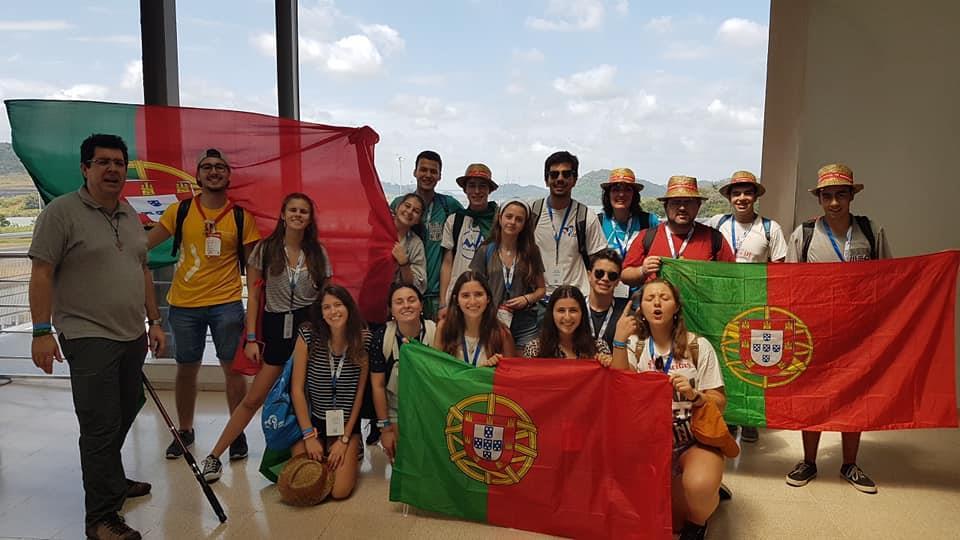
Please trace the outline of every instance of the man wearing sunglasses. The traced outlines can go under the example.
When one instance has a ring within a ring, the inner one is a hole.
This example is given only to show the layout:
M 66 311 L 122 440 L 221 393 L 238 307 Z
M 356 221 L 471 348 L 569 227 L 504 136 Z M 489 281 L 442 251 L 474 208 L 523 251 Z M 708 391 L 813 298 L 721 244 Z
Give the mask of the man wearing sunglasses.
M 590 292 L 587 299 L 590 318 L 588 320 L 594 339 L 603 339 L 612 348 L 616 328 L 616 324 L 628 302 L 628 298 L 615 298 L 615 290 L 620 282 L 620 274 L 623 260 L 615 249 L 605 249 L 591 257 L 591 266 L 588 273 Z
M 549 156 L 545 162 L 544 171 L 545 182 L 550 191 L 549 197 L 533 201 L 531 214 L 534 226 L 534 239 L 541 252 L 545 270 L 546 293 L 539 310 L 541 316 L 552 291 L 561 285 L 574 285 L 587 295 L 589 291 L 589 282 L 586 269 L 590 266 L 590 256 L 599 252 L 607 247 L 600 223 L 595 213 L 589 211 L 588 207 L 572 198 L 572 192 L 577 182 L 579 161 L 576 156 L 566 151 L 560 151 Z

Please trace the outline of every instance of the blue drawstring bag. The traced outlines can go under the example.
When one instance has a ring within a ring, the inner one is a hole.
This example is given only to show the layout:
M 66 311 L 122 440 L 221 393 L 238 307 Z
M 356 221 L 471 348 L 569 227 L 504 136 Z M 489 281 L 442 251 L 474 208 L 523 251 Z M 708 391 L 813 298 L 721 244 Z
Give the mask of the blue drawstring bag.
M 291 357 L 286 363 L 280 377 L 276 380 L 263 405 L 261 416 L 261 423 L 265 438 L 267 448 L 277 450 L 288 449 L 303 437 L 299 426 L 290 395 L 290 387 L 292 372 L 293 361 Z

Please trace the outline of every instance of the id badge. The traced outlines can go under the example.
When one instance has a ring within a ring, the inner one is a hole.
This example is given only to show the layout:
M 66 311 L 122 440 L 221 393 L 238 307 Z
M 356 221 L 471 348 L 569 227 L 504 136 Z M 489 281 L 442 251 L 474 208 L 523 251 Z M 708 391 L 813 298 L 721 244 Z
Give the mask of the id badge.
M 510 328 L 513 318 L 513 310 L 505 305 L 501 305 L 498 307 L 497 316 L 498 320 L 502 323 L 508 328 Z
M 325 412 L 325 420 L 326 436 L 340 436 L 344 434 L 345 423 L 344 420 L 344 412 L 341 408 L 336 410 L 330 410 Z
M 219 257 L 221 254 L 221 239 L 219 235 L 207 235 L 205 242 L 205 256 L 210 257 Z
M 614 298 L 628 298 L 630 293 L 630 287 L 624 283 L 620 282 L 614 290 Z
M 293 335 L 293 322 L 294 318 L 292 313 L 289 312 L 284 315 L 283 326 L 283 339 L 291 339 Z
M 550 275 L 550 283 L 554 285 L 562 285 L 563 276 L 562 271 L 558 265 L 553 270 Z

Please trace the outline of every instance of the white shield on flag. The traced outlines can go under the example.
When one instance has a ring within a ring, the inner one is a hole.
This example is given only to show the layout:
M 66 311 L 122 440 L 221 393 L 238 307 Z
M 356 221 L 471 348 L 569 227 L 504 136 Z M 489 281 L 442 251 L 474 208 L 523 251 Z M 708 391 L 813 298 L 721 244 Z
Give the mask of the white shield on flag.
M 779 363 L 782 357 L 783 350 L 784 334 L 783 330 L 761 329 L 751 329 L 750 351 L 752 360 L 757 364 L 766 367 L 770 367 Z
M 476 454 L 483 459 L 491 461 L 497 461 L 500 457 L 502 453 L 504 445 L 503 439 L 504 433 L 504 427 L 485 424 L 474 424 L 473 448 Z

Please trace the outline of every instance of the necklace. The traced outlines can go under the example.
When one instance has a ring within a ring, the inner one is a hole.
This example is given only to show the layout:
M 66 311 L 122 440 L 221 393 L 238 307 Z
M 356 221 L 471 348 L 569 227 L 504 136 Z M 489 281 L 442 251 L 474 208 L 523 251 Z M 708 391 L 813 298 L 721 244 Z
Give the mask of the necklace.
M 115 239 L 115 244 L 119 251 L 123 250 L 122 242 L 120 241 L 119 234 L 119 214 L 115 213 L 112 217 L 109 215 L 102 208 L 98 210 L 104 217 L 107 221 L 114 233 Z

